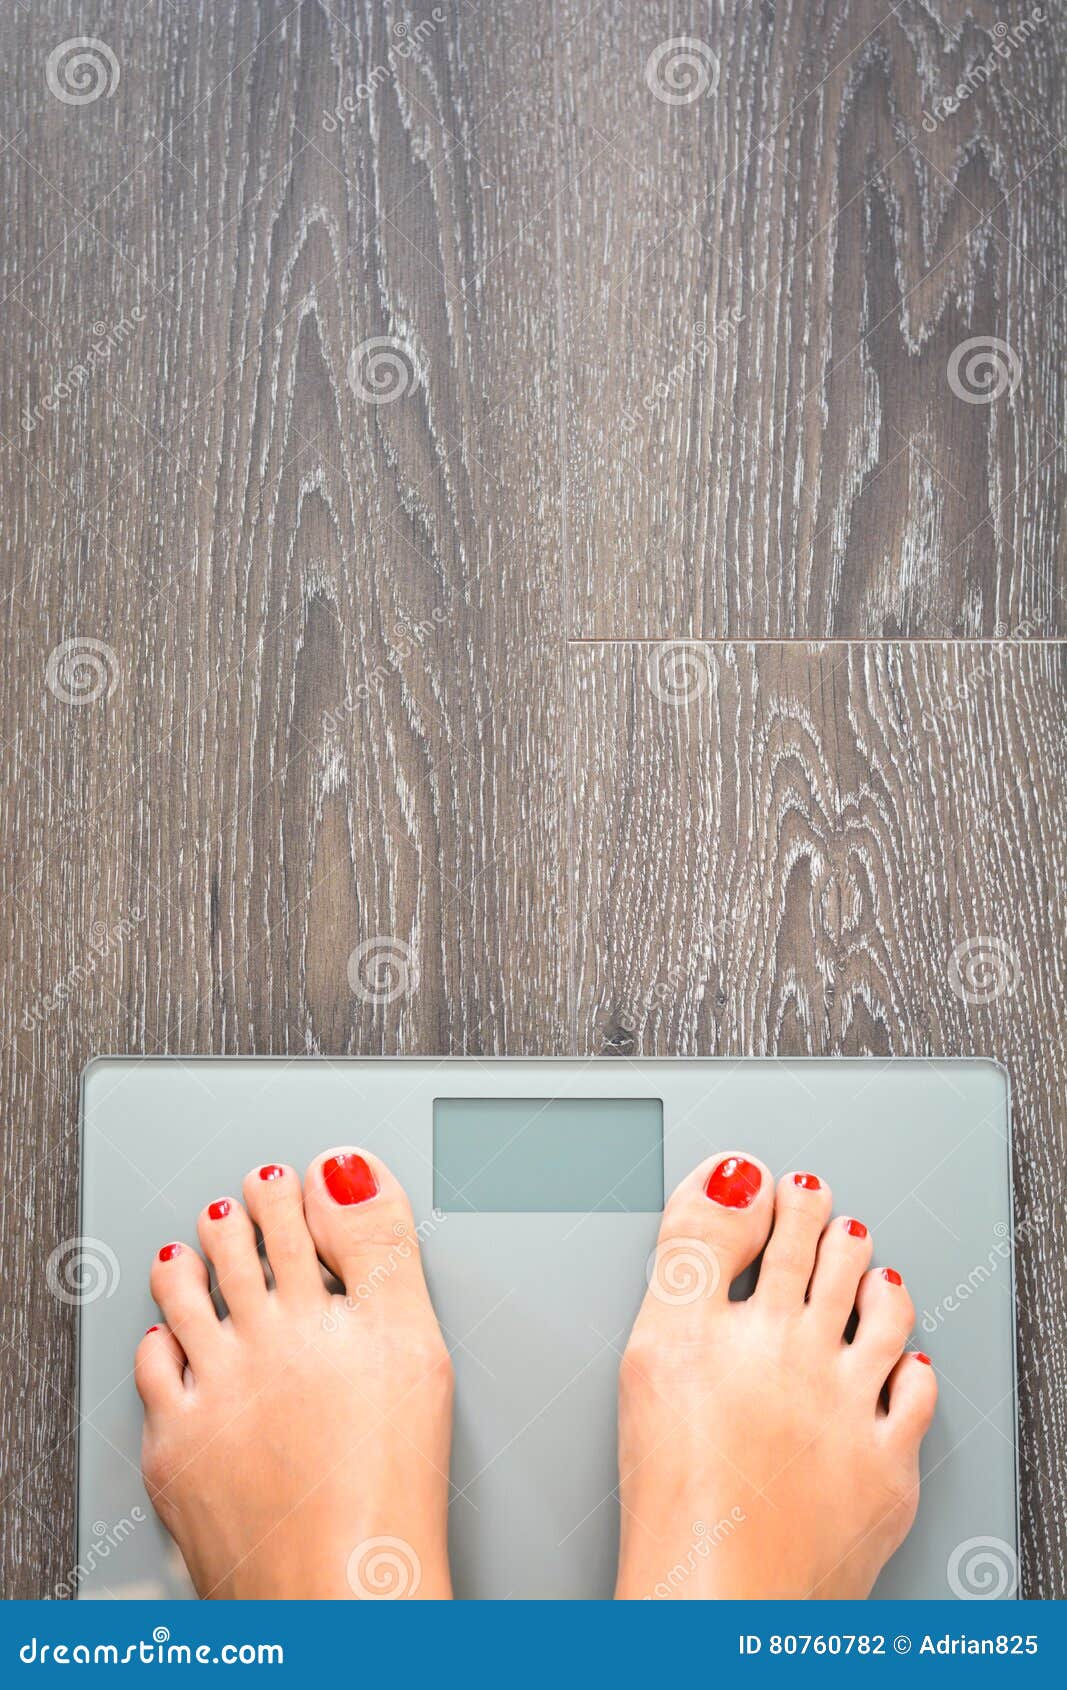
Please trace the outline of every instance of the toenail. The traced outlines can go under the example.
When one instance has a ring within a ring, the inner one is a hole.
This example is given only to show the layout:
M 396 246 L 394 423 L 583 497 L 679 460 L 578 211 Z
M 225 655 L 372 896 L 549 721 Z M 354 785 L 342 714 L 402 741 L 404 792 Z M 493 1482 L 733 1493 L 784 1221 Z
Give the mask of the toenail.
M 159 1324 L 155 1324 L 146 1329 L 145 1336 L 151 1335 L 151 1334 L 160 1330 Z
M 800 1172 L 793 1175 L 795 1185 L 809 1191 L 816 1191 L 821 1189 L 821 1183 L 816 1175 Z
M 932 1366 L 931 1358 L 923 1352 L 913 1352 L 916 1360 L 928 1366 Z
M 332 1199 L 339 1204 L 346 1206 L 366 1201 L 377 1194 L 379 1187 L 370 1166 L 362 1156 L 352 1153 L 328 1158 L 322 1167 L 323 1180 Z
M 260 1167 L 259 1172 L 260 1179 L 266 1181 L 272 1181 L 277 1179 L 283 1177 L 285 1171 L 282 1166 L 274 1164 L 270 1164 Z
M 158 1253 L 158 1258 L 160 1262 L 167 1262 L 173 1259 L 181 1253 L 182 1247 L 180 1243 L 169 1243 L 161 1248 Z
M 225 1198 L 211 1203 L 208 1208 L 208 1215 L 211 1220 L 219 1220 L 226 1217 L 230 1213 L 231 1207 L 230 1200 Z
M 882 1270 L 882 1277 L 893 1286 L 900 1286 L 902 1283 L 902 1277 L 897 1270 L 890 1268 L 886 1268 Z
M 705 1187 L 705 1196 L 722 1206 L 733 1208 L 747 1208 L 758 1194 L 761 1182 L 761 1173 L 758 1166 L 744 1158 L 730 1157 L 725 1159 L 712 1170 Z
M 865 1224 L 855 1219 L 845 1219 L 844 1225 L 846 1230 L 850 1236 L 859 1239 L 866 1238 L 868 1230 Z

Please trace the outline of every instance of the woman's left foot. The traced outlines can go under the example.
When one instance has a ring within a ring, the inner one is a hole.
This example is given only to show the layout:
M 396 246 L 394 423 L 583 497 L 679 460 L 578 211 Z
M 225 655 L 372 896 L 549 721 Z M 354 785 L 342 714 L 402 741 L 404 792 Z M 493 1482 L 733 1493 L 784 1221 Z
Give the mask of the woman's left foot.
M 789 1173 L 775 1185 L 767 1166 L 737 1152 L 710 1158 L 683 1182 L 666 1207 L 648 1290 L 623 1359 L 619 1424 L 622 1536 L 617 1594 L 621 1597 L 864 1598 L 913 1523 L 919 1494 L 918 1448 L 934 1413 L 938 1387 L 928 1357 L 904 1351 L 915 1313 L 901 1275 L 892 1268 L 871 1270 L 872 1239 L 860 1219 L 832 1215 L 827 1182 L 808 1172 Z M 730 1283 L 764 1251 L 757 1289 L 747 1301 L 729 1301 Z M 859 1321 L 853 1342 L 844 1336 L 855 1310 Z
M 316 1159 L 302 1184 L 292 1167 L 267 1164 L 244 1180 L 245 1207 L 232 1197 L 217 1198 L 200 1213 L 198 1235 L 230 1314 L 220 1320 L 210 1296 L 207 1268 L 189 1244 L 166 1244 L 151 1267 L 151 1290 L 167 1324 L 151 1328 L 136 1350 L 135 1379 L 145 1406 L 143 1465 L 148 1494 L 179 1547 L 200 1597 L 265 1598 L 443 1598 L 451 1595 L 446 1540 L 452 1385 L 451 1363 L 423 1279 L 415 1227 L 406 1195 L 383 1163 L 363 1151 L 336 1150 Z M 346 1296 L 328 1293 L 320 1261 L 346 1286 Z M 254 1229 L 261 1232 L 275 1288 L 268 1288 Z

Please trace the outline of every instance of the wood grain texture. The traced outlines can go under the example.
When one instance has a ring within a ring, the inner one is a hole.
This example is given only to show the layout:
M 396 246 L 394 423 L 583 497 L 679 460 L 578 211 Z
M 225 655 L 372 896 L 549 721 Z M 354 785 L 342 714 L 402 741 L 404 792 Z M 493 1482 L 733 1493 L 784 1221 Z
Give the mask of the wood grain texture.
M 431 6 L 234 4 L 104 10 L 91 24 L 122 67 L 117 87 L 82 107 L 56 99 L 45 82 L 49 47 L 85 30 L 63 5 L 8 11 L 9 62 L 23 67 L 3 168 L 22 213 L 16 242 L 5 247 L 4 539 L 11 639 L 3 671 L 5 904 L 2 1233 L 5 1349 L 0 1431 L 6 1500 L 4 1594 L 45 1593 L 69 1573 L 73 1459 L 73 1313 L 46 1290 L 43 1268 L 53 1246 L 77 1232 L 77 1078 L 94 1051 L 550 1052 L 562 1048 L 559 767 L 563 661 L 559 553 L 550 17 L 527 7 Z M 103 641 L 97 700 L 91 671 L 60 676 L 80 701 L 66 704 L 45 683 L 50 654 L 68 639 Z
M 1064 1187 L 1067 1067 L 1063 1036 L 1067 1006 L 1067 850 L 1063 822 L 1067 775 L 1063 646 L 999 645 L 647 646 L 579 647 L 573 655 L 578 739 L 574 903 L 578 911 L 574 1040 L 578 1052 L 700 1055 L 993 1055 L 1009 1065 L 1013 1091 L 1020 1321 L 1021 1441 L 1026 1591 L 1033 1597 L 1063 1596 L 1067 1527 L 1063 1409 L 1067 1379 L 1067 1230 Z
M 1060 14 L 928 136 L 921 114 L 989 44 L 993 8 L 806 0 L 751 6 L 456 0 L 246 0 L 77 11 L 67 0 L 4 8 L 0 175 L 9 224 L 0 251 L 0 541 L 9 637 L 0 676 L 0 1285 L 0 1591 L 44 1595 L 69 1576 L 73 1545 L 74 1317 L 47 1287 L 50 1254 L 77 1232 L 77 1073 L 97 1051 L 477 1053 L 648 1049 L 1009 1050 L 1019 1093 L 1020 1200 L 1055 1214 L 1047 1248 L 1029 1234 L 1020 1279 L 1024 1329 L 1039 1358 L 1026 1386 L 1027 1577 L 1032 1594 L 1067 1594 L 1063 1569 L 1062 999 L 1062 648 L 719 646 L 714 687 L 681 716 L 643 687 L 647 647 L 566 646 L 568 634 L 821 636 L 1062 631 L 1064 254 Z M 1022 964 L 1014 997 L 976 1017 L 945 989 L 944 951 L 971 933 L 1006 934 Z M 648 56 L 666 39 L 710 32 L 721 70 L 715 100 L 665 106 L 644 82 Z M 989 407 L 952 399 L 945 368 L 956 343 L 980 333 L 1004 336 L 1021 363 L 1018 389 Z M 73 105 L 49 88 L 49 54 L 90 30 L 119 66 L 98 99 Z
M 916 0 L 796 0 L 741 6 L 722 0 L 586 7 L 583 0 L 561 0 L 566 412 L 573 544 L 570 627 L 576 637 L 990 636 L 1025 623 L 1064 632 L 1064 353 L 1067 348 L 1067 238 L 1062 141 L 1067 132 L 1063 8 L 1023 8 L 1002 23 L 994 0 L 959 7 Z M 949 368 L 955 348 L 988 336 L 1007 344 L 993 355 L 1009 386 L 994 404 L 967 354 L 954 392 Z

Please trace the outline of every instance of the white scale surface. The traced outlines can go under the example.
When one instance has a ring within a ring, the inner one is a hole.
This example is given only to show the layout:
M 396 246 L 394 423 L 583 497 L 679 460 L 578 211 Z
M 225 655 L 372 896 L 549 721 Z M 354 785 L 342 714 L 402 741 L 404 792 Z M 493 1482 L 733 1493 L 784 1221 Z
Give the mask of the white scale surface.
M 864 1218 L 875 1234 L 875 1262 L 904 1271 L 919 1315 L 914 1344 L 932 1353 L 941 1387 L 937 1418 L 923 1446 L 924 1485 L 917 1528 L 880 1578 L 877 1597 L 958 1596 L 961 1545 L 992 1538 L 996 1561 L 1012 1566 L 1017 1547 L 1014 1315 L 1008 1085 L 1003 1069 L 987 1061 L 943 1060 L 102 1058 L 83 1075 L 82 1233 L 86 1250 L 106 1253 L 102 1290 L 80 1307 L 79 1557 L 83 1597 L 191 1595 L 182 1565 L 146 1501 L 138 1467 L 142 1415 L 130 1372 L 133 1349 L 156 1314 L 148 1293 L 148 1267 L 161 1241 L 194 1237 L 197 1213 L 216 1194 L 237 1192 L 248 1168 L 273 1159 L 303 1167 L 325 1147 L 362 1144 L 383 1157 L 406 1186 L 420 1224 L 428 1282 L 455 1361 L 457 1388 L 450 1516 L 456 1594 L 470 1598 L 610 1596 L 618 1529 L 615 1430 L 618 1358 L 642 1296 L 663 1194 L 716 1149 L 751 1149 L 778 1172 L 808 1167 L 831 1181 L 839 1208 Z

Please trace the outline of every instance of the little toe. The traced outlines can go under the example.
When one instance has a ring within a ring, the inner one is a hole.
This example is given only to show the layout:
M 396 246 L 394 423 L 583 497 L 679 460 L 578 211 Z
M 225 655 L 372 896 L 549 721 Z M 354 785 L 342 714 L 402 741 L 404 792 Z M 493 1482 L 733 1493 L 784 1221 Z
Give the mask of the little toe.
M 888 1413 L 886 1419 L 886 1429 L 889 1435 L 903 1444 L 917 1447 L 931 1424 L 936 1407 L 938 1388 L 935 1370 L 928 1356 L 919 1351 L 907 1351 L 899 1360 L 888 1378 Z
M 914 1307 L 901 1275 L 893 1268 L 871 1269 L 862 1278 L 856 1296 L 856 1308 L 860 1319 L 850 1349 L 850 1357 L 870 1378 L 875 1394 L 880 1393 L 892 1369 L 901 1356 L 914 1323 Z
M 152 1296 L 164 1315 L 165 1321 L 186 1355 L 194 1373 L 211 1355 L 218 1345 L 221 1329 L 220 1322 L 210 1295 L 208 1273 L 204 1261 L 196 1251 L 181 1243 L 168 1243 L 161 1248 L 152 1264 L 150 1286 Z
M 243 1192 L 249 1211 L 261 1234 L 277 1292 L 284 1298 L 310 1298 L 322 1300 L 326 1294 L 323 1277 L 305 1213 L 301 1182 L 295 1170 L 287 1165 L 269 1163 L 249 1172 L 243 1183 Z
M 152 1325 L 138 1344 L 134 1359 L 134 1381 L 142 1402 L 149 1411 L 164 1412 L 182 1400 L 184 1393 L 185 1354 L 173 1333 L 165 1325 Z
M 242 1205 L 232 1198 L 224 1197 L 210 1202 L 201 1213 L 198 1222 L 198 1236 L 204 1252 L 215 1271 L 216 1282 L 232 1319 L 240 1324 L 266 1305 L 267 1285 L 257 1247 L 254 1227 Z
M 841 1340 L 853 1310 L 861 1279 L 869 1264 L 872 1252 L 872 1241 L 866 1225 L 853 1217 L 836 1216 L 828 1223 L 819 1242 L 808 1302 L 811 1318 L 831 1336 Z
M 379 1158 L 366 1151 L 344 1147 L 325 1152 L 310 1165 L 304 1179 L 304 1204 L 308 1227 L 320 1258 L 345 1287 L 349 1296 L 364 1305 L 380 1301 L 378 1293 L 387 1292 L 390 1298 L 414 1297 L 420 1304 L 428 1304 L 415 1225 L 409 1201 L 399 1181 Z
M 832 1208 L 832 1194 L 827 1183 L 812 1173 L 790 1172 L 779 1181 L 776 1193 L 773 1229 L 762 1258 L 756 1295 L 767 1306 L 785 1309 L 803 1305 L 814 1269 L 819 1242 Z
M 767 1165 L 738 1151 L 710 1156 L 680 1183 L 669 1199 L 665 1209 L 656 1250 L 648 1268 L 649 1297 L 659 1303 L 684 1307 L 706 1299 L 719 1303 L 727 1302 L 731 1283 L 756 1259 L 766 1242 L 773 1212 L 774 1182 Z

